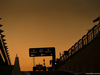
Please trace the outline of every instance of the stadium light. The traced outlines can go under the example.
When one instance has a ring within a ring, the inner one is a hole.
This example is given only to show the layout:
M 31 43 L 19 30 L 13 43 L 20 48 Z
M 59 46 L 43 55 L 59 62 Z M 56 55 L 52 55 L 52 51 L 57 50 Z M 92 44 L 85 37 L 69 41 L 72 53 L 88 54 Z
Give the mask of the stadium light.
M 9 50 L 6 50 L 7 53 Z
M 0 27 L 4 26 L 0 24 Z
M 4 32 L 5 31 L 0 29 L 0 33 Z
M 6 39 L 2 39 L 2 41 L 6 41 Z
M 8 48 L 7 47 L 9 46 L 4 46 L 7 50 Z
M 2 34 L 1 35 L 2 38 L 6 36 Z
M 8 43 L 3 43 L 4 45 Z

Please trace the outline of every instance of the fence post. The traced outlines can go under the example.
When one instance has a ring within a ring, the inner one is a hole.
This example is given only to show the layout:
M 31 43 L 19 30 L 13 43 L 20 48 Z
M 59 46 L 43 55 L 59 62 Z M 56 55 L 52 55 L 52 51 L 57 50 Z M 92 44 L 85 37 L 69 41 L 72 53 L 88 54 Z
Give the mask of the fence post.
M 88 32 L 86 36 L 87 36 L 87 45 L 88 43 Z
M 72 49 L 73 45 L 71 48 L 71 56 L 72 54 Z
M 84 47 L 84 39 L 83 39 L 85 36 L 85 34 L 82 38 L 82 48 Z
M 78 49 L 77 52 L 79 49 L 79 40 L 78 43 Z

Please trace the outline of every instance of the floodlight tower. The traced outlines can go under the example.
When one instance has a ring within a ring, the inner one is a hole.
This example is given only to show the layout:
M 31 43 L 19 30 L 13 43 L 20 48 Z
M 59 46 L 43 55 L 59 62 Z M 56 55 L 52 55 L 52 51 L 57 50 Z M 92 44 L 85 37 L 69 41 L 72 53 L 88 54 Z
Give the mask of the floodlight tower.
M 5 31 L 1 29 L 0 30 L 0 47 L 1 45 L 0 49 L 2 54 L 3 63 L 1 64 L 7 65 L 11 65 L 11 64 L 8 51 L 7 48 L 8 50 L 7 46 L 4 45 L 8 44 L 3 41 L 5 41 L 4 37 L 6 36 L 1 33 Z M 0 28 L 1 27 L 4 25 L 0 24 Z M 2 19 L 1 17 L 0 20 Z

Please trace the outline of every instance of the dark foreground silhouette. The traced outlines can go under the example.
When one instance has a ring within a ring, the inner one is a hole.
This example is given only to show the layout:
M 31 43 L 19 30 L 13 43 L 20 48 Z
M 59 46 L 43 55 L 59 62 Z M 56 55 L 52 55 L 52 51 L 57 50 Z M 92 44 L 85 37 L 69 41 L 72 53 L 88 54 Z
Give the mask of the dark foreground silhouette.
M 34 71 L 30 71 L 29 70 L 30 75 L 76 75 L 68 72 L 58 71 L 38 71 L 32 72 Z M 25 74 L 25 72 L 22 72 L 22 75 L 29 75 L 29 74 Z

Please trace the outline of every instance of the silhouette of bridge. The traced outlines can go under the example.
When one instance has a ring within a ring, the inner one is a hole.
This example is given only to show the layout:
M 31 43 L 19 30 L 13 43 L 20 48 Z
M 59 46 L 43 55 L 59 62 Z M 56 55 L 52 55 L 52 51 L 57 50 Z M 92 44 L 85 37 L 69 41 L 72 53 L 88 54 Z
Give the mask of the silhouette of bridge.
M 56 74 L 66 74 L 70 75 L 69 74 L 73 75 L 78 74 L 87 74 L 85 73 L 90 74 L 88 73 L 93 74 L 93 73 L 97 74 L 100 74 L 100 45 L 99 47 L 100 43 L 100 23 L 96 25 L 92 28 L 92 29 L 88 31 L 86 35 L 85 35 L 68 50 L 63 52 L 65 53 L 63 54 L 62 55 L 58 60 L 57 58 L 56 63 L 57 63 L 54 67 L 53 65 L 53 69 L 55 69 L 55 71 L 51 70 L 53 71 L 43 72 L 31 72 L 33 71 L 26 72 L 20 71 L 19 59 L 17 55 L 16 54 L 15 64 L 13 65 L 12 66 L 10 60 L 7 46 L 4 45 L 7 43 L 3 42 L 6 40 L 2 38 L 5 36 L 1 33 L 4 31 L 0 29 L 0 75 L 30 75 L 37 74 L 35 75 L 44 74 L 42 75 L 49 74 L 47 75 Z M 97 19 L 95 20 L 93 21 L 95 22 L 97 20 L 99 20 Z M 0 27 L 2 26 L 1 24 Z
M 99 24 L 95 25 L 92 29 L 88 31 L 86 35 L 85 35 L 77 42 L 67 51 L 64 51 L 64 53 L 58 60 L 58 64 L 56 66 L 56 70 L 63 71 L 67 71 L 75 73 L 99 73 L 100 75 L 100 21 Z

